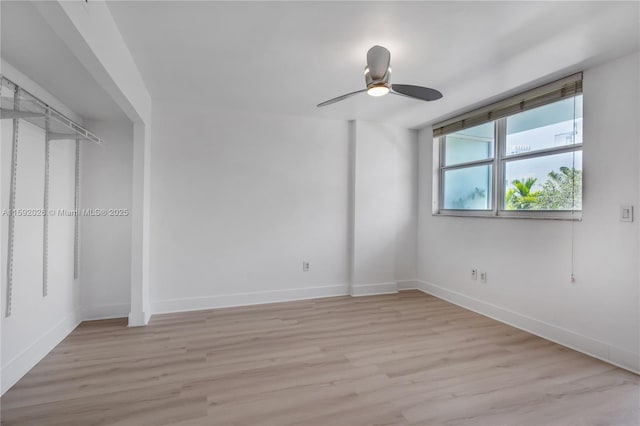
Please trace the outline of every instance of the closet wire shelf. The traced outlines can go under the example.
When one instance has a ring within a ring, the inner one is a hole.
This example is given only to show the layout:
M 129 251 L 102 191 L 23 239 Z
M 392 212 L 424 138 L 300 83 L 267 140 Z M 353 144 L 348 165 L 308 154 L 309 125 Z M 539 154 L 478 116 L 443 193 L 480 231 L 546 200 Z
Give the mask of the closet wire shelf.
M 16 177 L 18 165 L 19 125 L 21 120 L 28 122 L 45 131 L 45 162 L 43 211 L 48 212 L 49 203 L 49 168 L 50 158 L 49 154 L 50 142 L 56 140 L 75 140 L 75 196 L 74 203 L 75 211 L 79 212 L 80 158 L 80 141 L 86 141 L 100 145 L 104 142 L 101 139 L 8 79 L 0 74 L 0 120 L 8 119 L 13 120 L 13 130 L 10 193 L 9 200 L 9 208 L 11 212 L 15 211 L 16 187 Z M 7 279 L 5 317 L 10 317 L 12 312 L 14 243 L 15 235 L 15 216 L 11 213 L 8 220 Z M 49 224 L 47 212 L 43 217 L 43 259 L 42 294 L 45 298 L 48 294 L 48 252 L 49 248 L 48 234 Z M 74 279 L 78 279 L 79 261 L 79 221 L 76 213 L 74 225 Z
M 0 75 L 1 82 L 0 113 L 0 119 L 22 119 L 42 129 L 47 130 L 47 118 L 49 122 L 48 130 L 49 136 L 49 140 L 84 140 L 99 144 L 103 144 L 103 140 L 40 100 L 5 77 Z

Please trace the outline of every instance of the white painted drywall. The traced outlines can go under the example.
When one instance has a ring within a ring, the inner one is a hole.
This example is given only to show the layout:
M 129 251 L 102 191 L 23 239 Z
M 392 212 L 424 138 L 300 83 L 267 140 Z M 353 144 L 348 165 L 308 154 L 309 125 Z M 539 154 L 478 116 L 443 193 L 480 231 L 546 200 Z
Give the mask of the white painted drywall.
M 130 311 L 131 286 L 131 225 L 133 138 L 133 125 L 129 122 L 98 121 L 86 120 L 85 124 L 88 129 L 101 137 L 104 141 L 103 145 L 83 144 L 81 148 L 81 205 L 83 209 L 115 209 L 113 213 L 120 214 L 119 210 L 126 209 L 129 213 L 125 216 L 112 215 L 102 216 L 84 216 L 80 217 L 81 245 L 80 280 L 82 284 L 81 299 L 84 319 L 127 317 Z
M 2 303 L 2 393 L 10 387 L 31 368 L 79 323 L 79 290 L 73 274 L 74 234 L 74 217 L 53 215 L 49 219 L 48 266 L 48 296 L 43 298 L 43 216 L 36 211 L 43 208 L 44 180 L 44 130 L 21 120 L 19 126 L 18 165 L 16 179 L 16 209 L 36 209 L 35 216 L 16 217 L 15 222 L 12 310 L 11 316 L 5 318 L 6 304 Z M 75 142 L 68 140 L 51 141 L 50 156 L 50 186 L 49 209 L 74 209 L 74 180 Z M 8 209 L 13 120 L 2 120 L 1 150 L 2 168 L 2 209 Z M 6 302 L 7 280 L 6 276 L 7 240 L 2 240 L 2 301 Z M 8 235 L 8 216 L 2 215 L 3 235 Z
M 620 205 L 630 204 L 639 209 L 639 143 L 638 118 L 640 114 L 638 92 L 640 70 L 638 53 L 612 62 L 584 71 L 584 179 L 583 220 L 579 222 L 538 220 L 435 217 L 431 214 L 432 188 L 432 139 L 430 127 L 419 132 L 419 183 L 420 189 L 418 271 L 423 286 L 428 291 L 608 360 L 640 371 L 639 328 L 639 217 L 634 223 L 620 222 Z M 470 280 L 472 267 L 488 273 L 488 283 Z M 575 237 L 575 283 L 570 282 L 572 233 Z
M 201 105 L 158 102 L 154 104 L 151 188 L 153 210 L 151 216 L 151 289 L 153 312 L 163 312 L 348 293 L 348 123 L 341 121 L 267 115 L 250 115 L 211 110 Z M 310 272 L 302 272 L 302 261 L 310 261 Z
M 417 277 L 416 264 L 417 201 L 417 131 L 404 129 L 384 124 L 358 120 L 354 122 L 355 152 L 355 165 L 353 226 L 352 281 L 351 295 L 392 292 L 397 291 L 397 281 L 413 280 Z
M 91 75 L 112 98 L 134 124 L 133 189 L 132 193 L 131 238 L 131 311 L 129 315 L 129 326 L 145 325 L 150 319 L 149 298 L 149 282 L 150 164 L 149 155 L 151 139 L 151 98 L 131 53 L 125 43 L 106 3 L 102 2 L 39 2 L 36 7 L 58 35 L 73 52 Z
M 75 55 L 88 72 L 113 99 L 124 113 L 133 121 L 147 122 L 151 115 L 151 98 L 147 90 L 146 85 L 128 48 L 123 39 L 106 2 L 59 2 L 38 2 L 33 4 L 55 32 Z M 73 93 L 79 97 L 83 93 Z
M 201 105 L 158 102 L 154 104 L 154 119 L 152 151 L 151 288 L 153 312 L 164 312 L 335 295 L 348 294 L 352 266 L 355 285 L 363 285 L 358 294 L 389 291 L 387 283 L 395 290 L 397 281 L 416 279 L 417 132 L 373 123 L 340 121 L 276 115 L 251 115 L 208 109 Z M 357 129 L 355 156 L 350 157 L 350 125 Z M 350 188 L 349 172 L 355 172 L 355 188 Z M 310 261 L 310 272 L 302 272 L 302 261 Z

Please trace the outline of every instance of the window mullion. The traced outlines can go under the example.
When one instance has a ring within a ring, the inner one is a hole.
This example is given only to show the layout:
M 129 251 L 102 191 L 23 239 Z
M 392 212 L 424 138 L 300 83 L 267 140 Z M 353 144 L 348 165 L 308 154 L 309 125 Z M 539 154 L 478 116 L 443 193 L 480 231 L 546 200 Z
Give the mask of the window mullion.
M 440 149 L 439 156 L 440 154 L 439 162 L 440 166 L 439 175 L 439 190 L 438 211 L 442 210 L 444 206 L 444 170 L 441 166 L 445 164 L 445 140 L 446 136 L 439 136 L 439 145 Z
M 446 166 L 442 166 L 441 169 L 446 171 L 447 170 L 452 170 L 461 169 L 479 166 L 484 165 L 493 165 L 494 161 L 494 157 L 484 160 L 473 161 L 457 164 Z
M 507 156 L 506 153 L 503 158 L 503 162 L 516 161 L 547 156 L 565 153 L 569 152 L 573 152 L 582 150 L 583 144 L 573 144 L 569 145 L 556 147 L 540 150 L 531 151 Z
M 504 188 L 503 187 L 503 177 L 504 171 L 502 165 L 502 158 L 504 157 L 506 142 L 506 118 L 501 118 L 495 121 L 495 153 L 493 161 L 493 167 L 494 171 L 493 176 L 493 211 L 496 216 L 499 214 L 501 207 Z

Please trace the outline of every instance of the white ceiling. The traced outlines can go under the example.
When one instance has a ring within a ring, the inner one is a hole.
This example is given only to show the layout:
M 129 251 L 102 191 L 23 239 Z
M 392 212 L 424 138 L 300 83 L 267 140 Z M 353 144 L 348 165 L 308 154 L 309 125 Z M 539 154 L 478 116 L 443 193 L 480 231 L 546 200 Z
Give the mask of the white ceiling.
M 0 4 L 1 10 L 1 38 L 0 51 L 4 59 L 42 87 L 82 118 L 100 120 L 122 120 L 127 119 L 125 115 L 110 97 L 92 77 L 72 52 L 57 35 L 31 2 L 1 0 Z
M 216 108 L 347 119 L 387 120 L 409 127 L 418 126 L 516 89 L 550 79 L 639 49 L 639 3 L 587 2 L 352 2 L 238 2 L 131 1 L 109 3 L 110 9 L 154 99 L 209 104 Z M 319 102 L 364 87 L 363 71 L 367 49 L 376 43 L 391 50 L 392 80 L 396 83 L 417 84 L 440 89 L 445 99 L 429 103 L 389 95 L 382 98 L 372 98 L 364 94 L 321 109 L 314 107 Z
M 383 120 L 412 128 L 433 121 L 495 98 L 640 49 L 640 2 L 317 2 L 111 1 L 109 7 L 154 99 L 207 104 L 214 108 L 331 118 Z M 123 114 L 31 4 L 2 0 L 2 57 L 42 86 L 83 117 L 95 119 L 123 119 Z M 392 82 L 423 85 L 441 90 L 446 97 L 431 104 L 391 95 L 374 99 L 364 94 L 321 109 L 314 107 L 318 102 L 365 87 L 363 73 L 366 52 L 374 43 L 390 48 L 393 71 Z

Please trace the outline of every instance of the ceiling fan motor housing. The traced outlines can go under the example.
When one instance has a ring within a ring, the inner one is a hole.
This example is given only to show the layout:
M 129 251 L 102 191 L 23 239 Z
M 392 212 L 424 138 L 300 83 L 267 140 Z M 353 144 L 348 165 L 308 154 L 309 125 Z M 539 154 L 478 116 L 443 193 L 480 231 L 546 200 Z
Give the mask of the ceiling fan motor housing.
M 379 78 L 374 78 L 369 71 L 367 66 L 365 68 L 365 80 L 367 88 L 382 86 L 389 87 L 390 75 L 391 74 L 390 69 L 387 69 L 383 76 Z

